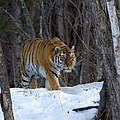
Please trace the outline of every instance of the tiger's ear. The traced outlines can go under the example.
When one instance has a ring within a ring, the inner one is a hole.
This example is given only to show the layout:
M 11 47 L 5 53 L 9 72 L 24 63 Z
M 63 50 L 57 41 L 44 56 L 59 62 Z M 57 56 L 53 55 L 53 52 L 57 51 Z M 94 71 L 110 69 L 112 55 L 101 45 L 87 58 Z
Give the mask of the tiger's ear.
M 55 53 L 59 53 L 60 51 L 60 49 L 57 45 L 55 48 Z

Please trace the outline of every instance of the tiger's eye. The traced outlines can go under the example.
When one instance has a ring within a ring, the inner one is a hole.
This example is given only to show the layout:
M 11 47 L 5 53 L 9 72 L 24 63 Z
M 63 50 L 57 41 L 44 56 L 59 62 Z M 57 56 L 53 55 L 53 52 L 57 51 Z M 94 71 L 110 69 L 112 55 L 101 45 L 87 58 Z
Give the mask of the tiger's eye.
M 65 59 L 64 55 L 63 57 L 62 55 L 60 58 L 61 61 L 64 61 Z

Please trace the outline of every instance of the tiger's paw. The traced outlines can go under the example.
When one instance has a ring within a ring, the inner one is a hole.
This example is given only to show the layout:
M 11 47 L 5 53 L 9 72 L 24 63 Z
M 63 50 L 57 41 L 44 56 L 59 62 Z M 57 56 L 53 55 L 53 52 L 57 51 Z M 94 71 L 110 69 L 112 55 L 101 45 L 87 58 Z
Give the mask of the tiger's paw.
M 55 90 L 60 90 L 62 89 L 58 86 L 52 88 L 48 88 L 46 89 L 50 91 Z
M 57 86 L 57 87 L 52 88 L 52 90 L 61 90 L 61 88 Z

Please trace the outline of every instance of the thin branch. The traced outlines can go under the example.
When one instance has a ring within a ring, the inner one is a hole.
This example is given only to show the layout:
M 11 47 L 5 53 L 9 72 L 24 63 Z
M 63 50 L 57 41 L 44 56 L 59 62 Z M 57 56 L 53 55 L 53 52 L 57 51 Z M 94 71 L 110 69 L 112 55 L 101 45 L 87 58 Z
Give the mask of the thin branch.
M 72 0 L 68 0 L 77 10 L 79 14 L 80 16 L 81 14 L 81 13 L 77 6 Z
M 15 18 L 13 15 L 12 15 L 6 10 L 2 7 L 0 7 L 0 11 L 1 10 L 9 16 L 12 21 L 14 21 L 13 24 L 15 24 L 15 25 L 20 31 L 22 33 L 28 38 L 30 38 L 30 35 L 29 37 L 28 33 L 25 32 L 22 28 L 19 23 Z
M 68 22 L 72 28 L 74 32 L 77 36 L 79 39 L 83 44 L 88 51 L 96 55 L 98 55 L 98 52 L 92 49 L 91 51 L 88 46 L 87 46 L 83 40 L 81 40 L 81 39 L 77 32 L 69 20 L 68 18 L 67 20 Z

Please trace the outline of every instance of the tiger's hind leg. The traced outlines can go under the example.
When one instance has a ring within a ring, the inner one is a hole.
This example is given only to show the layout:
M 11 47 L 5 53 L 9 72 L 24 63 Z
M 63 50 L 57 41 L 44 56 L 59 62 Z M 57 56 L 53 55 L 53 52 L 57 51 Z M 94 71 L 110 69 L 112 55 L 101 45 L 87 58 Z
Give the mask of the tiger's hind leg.
M 21 77 L 24 78 L 22 80 L 22 84 L 23 88 L 34 88 L 32 89 L 37 88 L 37 79 L 34 75 L 30 76 L 32 77 L 26 76 Z
M 31 80 L 31 76 L 29 76 L 29 73 L 28 75 L 25 71 L 23 74 L 22 72 L 22 82 L 21 83 L 23 88 L 30 88 L 30 85 L 29 87 Z
M 36 88 L 37 87 L 36 82 L 34 79 L 34 76 L 30 77 L 26 74 L 25 73 L 22 77 L 22 87 L 24 88 L 23 93 L 24 96 L 27 96 L 33 93 L 32 92 L 30 89 L 27 88 Z
M 27 75 L 26 77 L 26 74 L 22 74 L 22 80 L 21 85 L 23 89 L 24 87 L 23 94 L 24 96 L 28 96 L 29 94 L 29 89 L 28 91 L 30 79 Z

